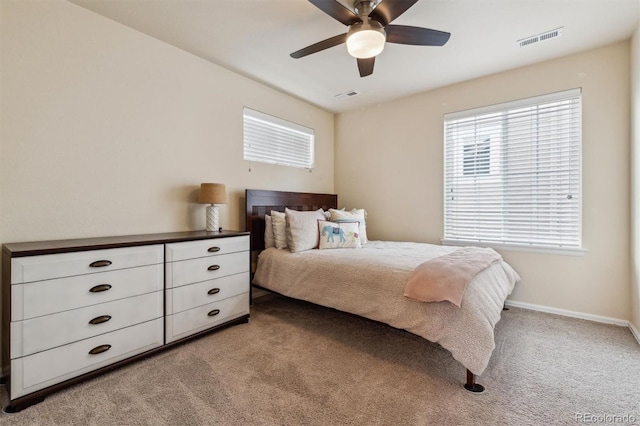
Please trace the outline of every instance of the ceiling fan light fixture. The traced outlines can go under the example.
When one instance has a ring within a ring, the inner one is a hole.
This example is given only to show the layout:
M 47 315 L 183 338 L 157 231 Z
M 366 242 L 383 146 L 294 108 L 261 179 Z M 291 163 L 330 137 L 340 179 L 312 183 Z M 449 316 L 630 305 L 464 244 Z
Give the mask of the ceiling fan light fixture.
M 383 51 L 386 39 L 386 34 L 381 24 L 374 20 L 369 20 L 368 22 L 358 23 L 351 26 L 349 30 L 346 43 L 349 54 L 354 57 L 360 59 L 375 57 Z
M 372 74 L 376 58 L 383 50 L 389 34 L 389 41 L 396 44 L 423 46 L 443 46 L 450 39 L 451 33 L 420 27 L 390 24 L 419 0 L 309 0 L 312 4 L 331 17 L 342 24 L 349 27 L 348 32 L 315 43 L 290 54 L 291 58 L 298 59 L 336 46 L 345 43 L 349 54 L 357 59 L 358 70 L 361 78 Z

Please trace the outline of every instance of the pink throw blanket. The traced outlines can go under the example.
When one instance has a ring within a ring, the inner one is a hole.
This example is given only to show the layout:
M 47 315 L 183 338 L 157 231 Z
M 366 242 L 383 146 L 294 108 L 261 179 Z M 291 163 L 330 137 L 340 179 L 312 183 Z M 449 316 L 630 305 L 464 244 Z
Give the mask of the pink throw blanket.
M 404 296 L 417 301 L 430 302 L 448 301 L 460 308 L 465 289 L 470 281 L 480 272 L 503 258 L 491 248 L 464 247 L 456 251 L 422 263 L 415 269 L 409 278 L 405 288 Z

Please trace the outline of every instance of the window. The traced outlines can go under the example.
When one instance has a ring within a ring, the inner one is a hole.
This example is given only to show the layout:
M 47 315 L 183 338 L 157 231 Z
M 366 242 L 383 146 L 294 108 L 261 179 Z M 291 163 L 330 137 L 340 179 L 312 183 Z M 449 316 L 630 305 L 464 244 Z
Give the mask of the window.
M 243 113 L 244 129 L 244 159 L 249 160 L 309 169 L 313 168 L 314 159 L 313 155 L 314 149 L 314 130 L 303 126 L 244 107 Z
M 445 115 L 444 215 L 445 221 L 443 243 L 455 244 L 476 243 L 488 245 L 576 250 L 581 248 L 581 89 L 573 90 Z
M 490 157 L 490 137 L 485 138 L 481 137 L 480 142 L 472 141 L 464 144 L 463 161 L 463 173 L 465 176 L 487 174 L 489 173 Z

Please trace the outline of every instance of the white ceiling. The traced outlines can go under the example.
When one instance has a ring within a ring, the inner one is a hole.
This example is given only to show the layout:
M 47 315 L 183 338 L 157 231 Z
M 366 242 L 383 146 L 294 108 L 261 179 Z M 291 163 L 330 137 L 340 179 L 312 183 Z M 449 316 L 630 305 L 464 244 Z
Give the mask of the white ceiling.
M 381 103 L 391 99 L 565 55 L 629 38 L 640 21 L 640 0 L 421 0 L 392 23 L 431 28 L 452 33 L 449 43 L 442 47 L 409 46 L 387 43 L 385 49 L 376 59 L 374 74 L 360 78 L 355 60 L 347 53 L 345 44 L 299 59 L 290 59 L 290 53 L 311 44 L 345 32 L 347 28 L 305 0 L 69 0 L 74 3 L 217 64 L 333 112 L 340 112 L 368 105 Z M 519 48 L 516 40 L 564 26 L 563 37 Z M 358 96 L 338 100 L 335 95 L 351 90 L 359 91 Z M 340 0 L 345 6 L 354 0 Z

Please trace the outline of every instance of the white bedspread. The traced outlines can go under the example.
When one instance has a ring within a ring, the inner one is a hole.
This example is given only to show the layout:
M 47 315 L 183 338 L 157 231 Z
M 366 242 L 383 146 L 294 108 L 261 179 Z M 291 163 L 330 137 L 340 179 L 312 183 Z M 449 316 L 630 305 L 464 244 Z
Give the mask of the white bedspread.
M 372 241 L 360 249 L 343 249 L 313 250 L 296 253 L 272 248 L 264 250 L 259 256 L 257 269 L 253 283 L 284 295 L 340 310 L 385 323 L 399 329 L 403 329 L 437 343 L 452 353 L 453 357 L 473 373 L 479 375 L 485 370 L 494 347 L 494 327 L 500 318 L 504 302 L 520 277 L 506 262 L 502 261 L 494 264 L 477 275 L 467 286 L 460 309 L 449 302 L 426 303 L 410 300 L 403 296 L 408 277 L 417 266 L 426 261 L 454 251 L 459 248 L 419 243 Z

